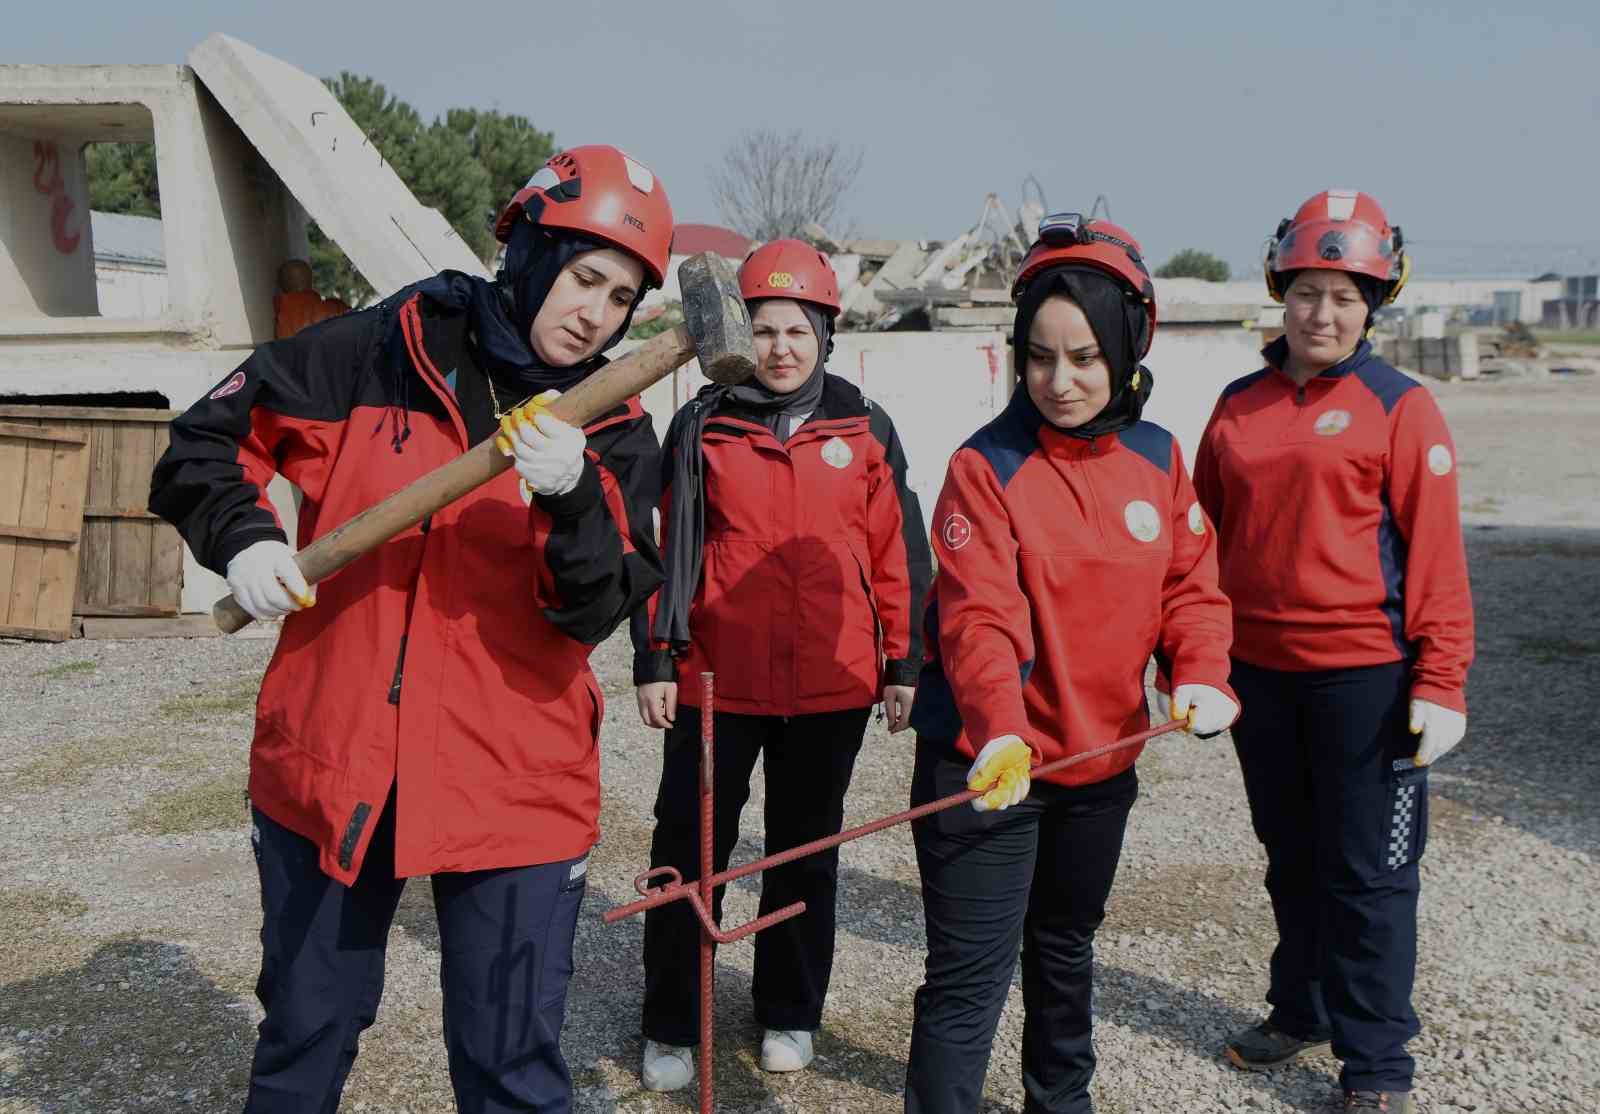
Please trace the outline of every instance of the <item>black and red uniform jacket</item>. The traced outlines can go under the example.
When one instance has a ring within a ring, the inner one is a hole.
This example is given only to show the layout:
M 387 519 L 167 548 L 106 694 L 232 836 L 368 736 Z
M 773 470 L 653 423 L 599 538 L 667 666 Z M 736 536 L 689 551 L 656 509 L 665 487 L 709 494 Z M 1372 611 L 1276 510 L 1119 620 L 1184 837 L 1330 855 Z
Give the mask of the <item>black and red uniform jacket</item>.
M 877 702 L 884 684 L 915 685 L 922 661 L 919 620 L 932 568 L 918 498 L 907 485 L 905 456 L 889 415 L 846 381 L 827 373 L 817 410 L 783 443 L 757 416 L 727 409 L 709 418 L 704 431 L 705 539 L 702 577 L 689 611 L 690 645 L 675 663 L 664 643 L 647 638 L 655 613 L 655 597 L 634 621 L 635 683 L 676 680 L 680 704 L 699 706 L 699 672 L 714 670 L 717 709 L 745 714 L 787 716 L 865 707 Z M 681 421 L 673 421 L 664 444 L 662 522 L 669 516 L 672 454 L 680 450 Z
M 358 874 L 378 811 L 397 782 L 396 869 L 398 876 L 527 865 L 582 855 L 597 839 L 602 694 L 587 661 L 591 651 L 659 585 L 663 573 L 649 523 L 660 454 L 649 418 L 635 400 L 588 426 L 588 458 L 576 490 L 558 497 L 525 495 L 515 469 L 507 471 L 319 584 L 315 607 L 288 615 L 261 686 L 250 766 L 249 796 L 268 816 L 319 845 L 323 871 L 348 885 Z M 302 546 L 459 454 L 494 429 L 486 416 L 468 421 L 451 385 L 471 359 L 464 342 L 467 318 L 409 287 L 374 307 L 262 346 L 227 380 L 173 422 L 171 446 L 155 468 L 150 507 L 178 527 L 201 564 L 222 573 L 231 557 L 255 541 L 285 538 L 264 492 L 272 473 L 281 473 L 304 492 L 298 534 Z
M 929 651 L 910 721 L 919 738 L 972 760 L 988 741 L 1012 733 L 1027 742 L 1041 763 L 1083 752 L 1150 727 L 1143 677 L 1152 653 L 1170 685 L 1204 684 L 1229 695 L 1230 610 L 1217 579 L 1216 539 L 1198 503 L 1175 438 L 1163 428 L 1145 421 L 1089 440 L 1070 436 L 1043 421 L 1020 387 L 1007 409 L 954 453 L 932 521 L 938 569 L 926 618 Z M 1106 780 L 1132 765 L 1143 748 L 1129 748 L 1046 776 L 1050 782 L 1077 786 Z
M 1411 661 L 1412 696 L 1465 712 L 1465 678 L 1474 653 L 1473 613 L 1460 522 L 1455 447 L 1431 392 L 1378 358 L 1364 340 L 1350 356 L 1300 387 L 1281 370 L 1288 353 L 1282 338 L 1262 350 L 1268 366 L 1226 387 L 1203 434 L 1196 459 L 1196 483 L 1202 503 L 1219 529 L 1221 582 L 1235 609 L 1235 657 L 1257 667 L 1289 671 L 1316 671 Z

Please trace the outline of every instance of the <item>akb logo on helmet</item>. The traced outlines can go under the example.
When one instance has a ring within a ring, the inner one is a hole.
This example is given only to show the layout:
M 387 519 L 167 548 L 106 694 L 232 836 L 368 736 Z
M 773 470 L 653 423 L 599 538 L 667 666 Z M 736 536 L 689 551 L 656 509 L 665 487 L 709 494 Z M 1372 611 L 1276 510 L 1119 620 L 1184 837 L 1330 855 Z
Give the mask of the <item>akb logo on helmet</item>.
M 793 275 L 788 272 L 773 271 L 768 275 L 767 282 L 770 287 L 778 289 L 787 289 L 792 287 L 794 283 Z

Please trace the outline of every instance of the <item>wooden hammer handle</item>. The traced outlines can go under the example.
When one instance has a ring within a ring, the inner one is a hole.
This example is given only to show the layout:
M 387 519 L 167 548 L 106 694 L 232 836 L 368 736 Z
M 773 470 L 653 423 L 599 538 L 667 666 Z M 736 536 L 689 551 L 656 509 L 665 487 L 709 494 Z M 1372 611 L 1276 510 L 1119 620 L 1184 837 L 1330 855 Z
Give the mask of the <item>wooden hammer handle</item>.
M 299 551 L 294 557 L 309 585 L 317 583 L 511 467 L 512 459 L 500 453 L 492 437 L 363 511 Z M 643 345 L 579 382 L 553 402 L 548 412 L 570 425 L 581 426 L 614 409 L 692 359 L 696 351 L 687 329 L 680 325 L 647 341 Z M 237 632 L 253 620 L 231 595 L 216 602 L 212 613 L 217 626 L 225 633 Z

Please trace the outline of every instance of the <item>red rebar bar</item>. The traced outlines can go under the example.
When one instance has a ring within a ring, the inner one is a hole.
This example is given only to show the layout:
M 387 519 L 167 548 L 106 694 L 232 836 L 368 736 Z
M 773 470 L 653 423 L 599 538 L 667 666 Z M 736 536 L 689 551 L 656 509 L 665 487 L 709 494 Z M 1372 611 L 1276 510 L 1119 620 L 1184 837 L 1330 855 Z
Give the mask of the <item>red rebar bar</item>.
M 714 968 L 713 932 L 721 927 L 715 921 L 712 878 L 714 867 L 714 786 L 713 767 L 714 673 L 707 671 L 701 673 L 701 711 L 700 862 L 699 893 L 702 928 L 699 947 L 700 985 L 699 1114 L 713 1114 Z
M 931 814 L 968 802 L 982 795 L 980 791 L 964 790 L 928 803 L 726 870 L 695 883 L 685 883 L 680 880 L 652 889 L 649 881 L 667 875 L 667 868 L 648 871 L 635 878 L 635 889 L 645 897 L 603 913 L 603 921 L 611 923 L 676 900 L 704 901 L 706 916 L 701 918 L 703 925 L 710 917 L 709 891 L 730 882 Z M 1123 738 L 1101 747 L 1053 761 L 1034 768 L 1029 775 L 1034 778 L 1140 744 L 1158 736 L 1186 728 L 1186 720 L 1175 720 Z M 754 923 L 718 936 L 724 940 L 738 939 L 757 929 Z M 761 929 L 792 914 L 787 907 L 762 919 Z

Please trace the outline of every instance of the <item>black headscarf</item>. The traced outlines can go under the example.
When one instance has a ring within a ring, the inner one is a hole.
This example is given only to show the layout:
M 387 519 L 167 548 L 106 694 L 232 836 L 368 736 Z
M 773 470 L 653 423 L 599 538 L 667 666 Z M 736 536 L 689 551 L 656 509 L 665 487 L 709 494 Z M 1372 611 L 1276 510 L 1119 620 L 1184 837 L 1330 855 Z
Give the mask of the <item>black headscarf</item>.
M 833 348 L 832 319 L 810 303 L 796 300 L 818 339 L 818 358 L 809 376 L 799 388 L 786 394 L 776 393 L 753 377 L 735 386 L 709 384 L 696 395 L 674 421 L 675 434 L 670 436 L 672 491 L 666 535 L 670 540 L 666 557 L 666 579 L 660 593 L 652 635 L 679 651 L 689 643 L 688 612 L 701 575 L 704 543 L 704 466 L 702 438 L 707 421 L 718 412 L 749 412 L 776 434 L 784 417 L 810 414 L 818 407 L 824 386 L 825 363 Z M 749 301 L 752 315 L 760 300 Z
M 1052 427 L 1067 435 L 1088 440 L 1135 425 L 1153 388 L 1153 374 L 1138 361 L 1148 342 L 1149 319 L 1147 308 L 1138 295 L 1100 270 L 1072 263 L 1044 270 L 1027 284 L 1019 299 L 1013 328 L 1013 355 L 1020 384 L 1017 393 L 1033 406 L 1027 391 L 1025 371 L 1030 329 L 1040 306 L 1050 295 L 1064 295 L 1080 307 L 1089 323 L 1111 374 L 1109 401 L 1099 413 L 1076 428 Z
M 1372 328 L 1376 312 L 1382 305 L 1387 292 L 1387 285 L 1379 280 L 1367 275 L 1354 272 L 1342 272 L 1349 275 L 1360 293 L 1368 309 L 1365 328 Z M 1277 290 L 1286 294 L 1292 284 L 1304 269 L 1276 272 L 1274 279 Z
M 611 246 L 564 230 L 553 230 L 521 220 L 513 228 L 502 268 L 493 282 L 455 270 L 445 270 L 408 288 L 452 311 L 468 315 L 466 343 L 474 364 L 516 403 L 549 389 L 565 391 L 608 362 L 599 353 L 575 365 L 560 367 L 547 363 L 532 349 L 529 329 L 563 268 L 577 255 Z M 395 428 L 391 440 L 396 453 L 409 437 L 409 377 L 401 370 L 394 385 Z M 634 313 L 648 289 L 643 282 L 621 324 L 599 351 L 610 349 L 625 337 Z

